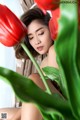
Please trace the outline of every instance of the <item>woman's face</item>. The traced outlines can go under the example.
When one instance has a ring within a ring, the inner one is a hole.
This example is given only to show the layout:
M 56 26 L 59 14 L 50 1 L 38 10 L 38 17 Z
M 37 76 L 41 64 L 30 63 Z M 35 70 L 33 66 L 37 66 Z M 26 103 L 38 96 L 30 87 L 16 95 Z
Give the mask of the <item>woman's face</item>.
M 47 53 L 49 49 L 52 44 L 53 40 L 52 42 L 49 29 L 46 25 L 42 24 L 43 23 L 39 20 L 33 20 L 28 26 L 28 34 L 29 42 L 34 49 L 40 54 L 46 54 Z

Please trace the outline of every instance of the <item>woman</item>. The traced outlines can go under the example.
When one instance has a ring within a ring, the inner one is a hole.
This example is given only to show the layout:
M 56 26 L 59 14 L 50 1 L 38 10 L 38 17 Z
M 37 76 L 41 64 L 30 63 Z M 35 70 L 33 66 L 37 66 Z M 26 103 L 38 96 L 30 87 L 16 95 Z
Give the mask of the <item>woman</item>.
M 39 8 L 33 8 L 35 9 L 31 9 L 23 15 L 22 15 L 21 19 L 23 23 L 27 26 L 27 34 L 24 40 L 24 42 L 29 49 L 33 55 L 33 56 L 37 56 L 39 54 L 44 55 L 45 53 L 46 57 L 43 60 L 40 66 L 41 69 L 46 66 L 52 66 L 58 68 L 58 66 L 56 60 L 56 56 L 53 44 L 53 41 L 50 34 L 49 25 L 50 15 L 48 13 L 44 14 Z M 42 120 L 42 116 L 40 112 L 37 108 L 33 103 L 22 103 L 22 108 L 17 111 L 17 116 L 15 116 L 15 120 Z M 45 90 L 45 87 L 38 73 L 34 74 L 34 73 L 29 76 L 29 77 L 32 81 L 42 89 Z M 28 57 L 25 53 L 21 46 L 19 44 L 15 46 L 15 51 L 16 57 L 20 59 L 24 58 L 28 58 Z M 54 86 L 51 82 L 52 81 L 48 80 L 48 84 L 50 88 L 51 91 L 55 93 L 59 93 L 60 94 L 59 92 Z M 13 120 L 14 120 L 14 116 L 10 119 Z M 20 117 L 21 115 L 21 119 Z
M 23 22 L 27 27 L 27 35 L 24 41 L 27 46 L 33 55 L 33 56 L 37 56 L 39 54 L 43 55 L 46 54 L 46 56 L 42 62 L 40 66 L 42 68 L 46 66 L 52 66 L 58 68 L 58 66 L 56 60 L 56 56 L 53 44 L 53 41 L 52 41 L 49 29 L 49 24 L 50 16 L 47 12 L 46 15 L 38 8 L 35 8 L 30 10 L 22 16 L 21 19 Z M 42 120 L 42 117 L 39 110 L 38 110 L 34 104 L 30 103 L 23 103 L 22 105 L 21 116 L 21 120 Z M 41 89 L 45 90 L 45 87 L 39 75 L 34 73 L 30 75 L 29 78 L 33 80 L 34 83 L 38 85 Z M 16 56 L 20 57 L 25 58 L 26 56 L 23 50 L 21 49 L 23 48 L 18 49 L 19 47 L 17 48 L 16 46 Z M 52 92 L 58 92 L 57 90 L 49 80 L 48 83 L 48 84 Z

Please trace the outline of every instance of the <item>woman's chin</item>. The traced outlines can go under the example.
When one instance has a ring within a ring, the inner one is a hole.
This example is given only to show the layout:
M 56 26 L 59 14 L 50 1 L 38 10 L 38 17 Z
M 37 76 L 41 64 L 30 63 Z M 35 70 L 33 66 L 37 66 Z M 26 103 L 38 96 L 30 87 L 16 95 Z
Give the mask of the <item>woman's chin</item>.
M 47 54 L 47 52 L 45 51 L 39 51 L 41 52 L 37 52 L 41 55 Z

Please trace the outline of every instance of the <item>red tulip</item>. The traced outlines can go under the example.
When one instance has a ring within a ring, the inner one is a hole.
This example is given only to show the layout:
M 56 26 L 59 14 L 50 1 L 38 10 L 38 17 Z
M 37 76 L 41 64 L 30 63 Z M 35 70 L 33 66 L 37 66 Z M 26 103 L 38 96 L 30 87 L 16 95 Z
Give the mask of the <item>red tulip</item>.
M 59 7 L 60 1 L 61 0 L 34 0 L 37 4 L 42 10 L 53 10 Z
M 59 25 L 58 24 L 58 20 L 60 16 L 60 8 L 56 8 L 58 9 L 52 11 L 52 17 L 49 22 L 49 27 L 51 35 L 51 37 L 54 41 L 57 37 L 58 33 L 58 29 Z
M 78 14 L 79 26 L 79 31 L 80 29 L 80 1 L 78 1 Z
M 27 32 L 27 28 L 26 27 L 16 16 L 9 8 L 5 6 L 0 4 L 0 43 L 1 43 L 6 46 L 13 46 L 19 42 L 20 42 L 23 37 L 24 37 Z

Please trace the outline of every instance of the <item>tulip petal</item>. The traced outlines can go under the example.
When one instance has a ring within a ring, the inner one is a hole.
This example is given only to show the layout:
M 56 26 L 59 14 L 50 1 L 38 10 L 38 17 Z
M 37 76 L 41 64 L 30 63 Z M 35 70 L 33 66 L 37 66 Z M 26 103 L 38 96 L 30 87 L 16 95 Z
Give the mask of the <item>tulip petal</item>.
M 27 28 L 26 27 L 17 17 L 8 7 L 0 4 L 0 41 L 3 45 L 8 46 L 13 46 L 19 42 L 20 42 L 23 37 L 24 37 L 27 32 Z

